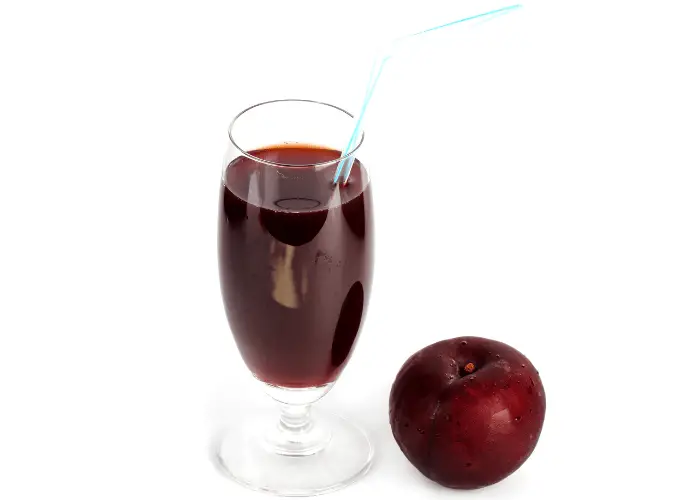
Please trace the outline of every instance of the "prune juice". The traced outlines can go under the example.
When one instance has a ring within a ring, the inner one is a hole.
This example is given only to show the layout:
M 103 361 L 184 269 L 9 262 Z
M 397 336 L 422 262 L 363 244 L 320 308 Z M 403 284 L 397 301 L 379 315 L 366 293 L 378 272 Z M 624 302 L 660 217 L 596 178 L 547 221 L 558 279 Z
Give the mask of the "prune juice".
M 368 175 L 361 162 L 356 159 L 347 185 L 333 186 L 332 179 L 341 153 L 335 150 L 303 145 L 282 145 L 248 152 L 248 156 L 288 166 L 268 165 L 243 155 L 235 159 L 225 169 L 221 186 L 218 241 L 220 281 L 226 314 L 237 345 L 246 364 L 256 377 L 267 383 L 288 387 L 307 387 L 323 385 L 335 380 L 350 356 L 365 316 L 369 299 L 373 262 L 373 229 L 371 196 Z M 335 162 L 327 166 L 307 166 L 325 162 Z

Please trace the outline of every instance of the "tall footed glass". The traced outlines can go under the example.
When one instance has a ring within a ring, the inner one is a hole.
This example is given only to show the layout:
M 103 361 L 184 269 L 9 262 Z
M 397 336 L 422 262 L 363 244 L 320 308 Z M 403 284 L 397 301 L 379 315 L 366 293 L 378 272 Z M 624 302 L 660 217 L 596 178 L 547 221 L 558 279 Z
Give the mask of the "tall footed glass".
M 333 177 L 353 127 L 352 115 L 339 108 L 325 103 L 303 100 L 280 100 L 258 104 L 237 115 L 229 129 L 230 143 L 223 172 L 219 207 L 219 273 L 225 311 L 239 351 L 252 374 L 280 407 L 274 419 L 251 418 L 236 426 L 223 439 L 219 453 L 220 465 L 236 480 L 250 487 L 283 495 L 306 496 L 339 489 L 358 478 L 370 467 L 373 448 L 362 430 L 342 418 L 319 412 L 312 405 L 330 390 L 350 358 L 365 317 L 370 293 L 373 263 L 373 234 L 372 205 L 369 177 L 361 156 L 362 139 L 347 156 L 354 159 L 348 183 L 334 185 Z

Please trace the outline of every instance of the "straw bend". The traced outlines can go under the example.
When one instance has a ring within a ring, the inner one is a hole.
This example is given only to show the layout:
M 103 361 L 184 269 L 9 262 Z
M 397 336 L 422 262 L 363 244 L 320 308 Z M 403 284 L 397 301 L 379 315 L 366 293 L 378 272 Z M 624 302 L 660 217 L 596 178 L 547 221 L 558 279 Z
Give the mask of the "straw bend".
M 486 20 L 522 7 L 521 3 L 512 5 L 467 17 L 400 37 L 395 40 L 384 50 L 380 54 L 373 64 L 362 104 L 359 112 L 355 118 L 355 123 L 350 137 L 341 157 L 346 157 L 339 164 L 336 170 L 333 181 L 336 185 L 342 176 L 343 184 L 348 181 L 354 161 L 354 155 L 346 156 L 355 147 L 366 111 L 386 62 L 400 45 L 404 42 L 420 35 L 429 33 L 472 20 Z

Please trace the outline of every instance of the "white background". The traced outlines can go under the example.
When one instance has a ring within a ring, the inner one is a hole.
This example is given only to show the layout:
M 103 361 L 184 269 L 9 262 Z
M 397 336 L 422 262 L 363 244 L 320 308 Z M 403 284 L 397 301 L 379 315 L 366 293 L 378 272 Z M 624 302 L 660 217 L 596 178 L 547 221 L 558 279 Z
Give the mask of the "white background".
M 376 274 L 369 315 L 354 358 L 334 390 L 321 404 L 366 426 L 377 447 L 376 464 L 367 478 L 332 498 L 500 498 L 697 498 L 698 397 L 697 338 L 700 331 L 700 92 L 697 14 L 679 2 L 561 2 L 531 3 L 521 12 L 473 30 L 457 30 L 389 63 L 367 120 L 367 162 L 372 170 L 377 218 Z M 229 332 L 220 300 L 215 250 L 218 182 L 229 120 L 243 107 L 270 98 L 299 97 L 326 100 L 355 110 L 374 46 L 381 40 L 467 15 L 494 2 L 354 2 L 4 0 L 0 8 L 0 499 L 69 497 L 74 499 L 259 498 L 217 474 L 207 457 L 211 439 L 232 414 L 269 404 L 250 379 Z M 540 370 L 548 396 L 547 420 L 536 452 L 517 473 L 496 486 L 471 493 L 451 492 L 425 481 L 400 454 L 388 428 L 388 390 L 399 367 L 410 354 L 433 341 L 469 333 L 508 342 L 526 354 Z

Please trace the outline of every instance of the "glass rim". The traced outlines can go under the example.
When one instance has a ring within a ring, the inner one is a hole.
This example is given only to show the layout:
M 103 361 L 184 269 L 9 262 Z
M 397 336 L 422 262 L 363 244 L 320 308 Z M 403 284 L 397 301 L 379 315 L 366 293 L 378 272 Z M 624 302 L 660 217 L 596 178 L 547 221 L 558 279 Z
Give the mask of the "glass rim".
M 279 99 L 266 101 L 255 104 L 244 109 L 235 116 L 228 127 L 228 136 L 230 141 L 236 150 L 244 156 L 250 159 L 260 163 L 272 166 L 285 167 L 298 167 L 302 166 L 317 167 L 322 167 L 336 164 L 352 156 L 357 152 L 364 141 L 365 135 L 364 131 L 361 133 L 359 142 L 352 150 L 336 159 L 322 162 L 302 165 L 277 162 L 265 159 L 252 155 L 237 144 L 233 136 L 233 128 L 239 118 L 248 112 L 256 108 L 264 105 L 285 102 L 298 102 L 316 104 L 333 108 L 340 111 L 349 117 L 354 119 L 353 115 L 344 109 L 332 104 L 321 101 L 305 99 L 293 99 Z

